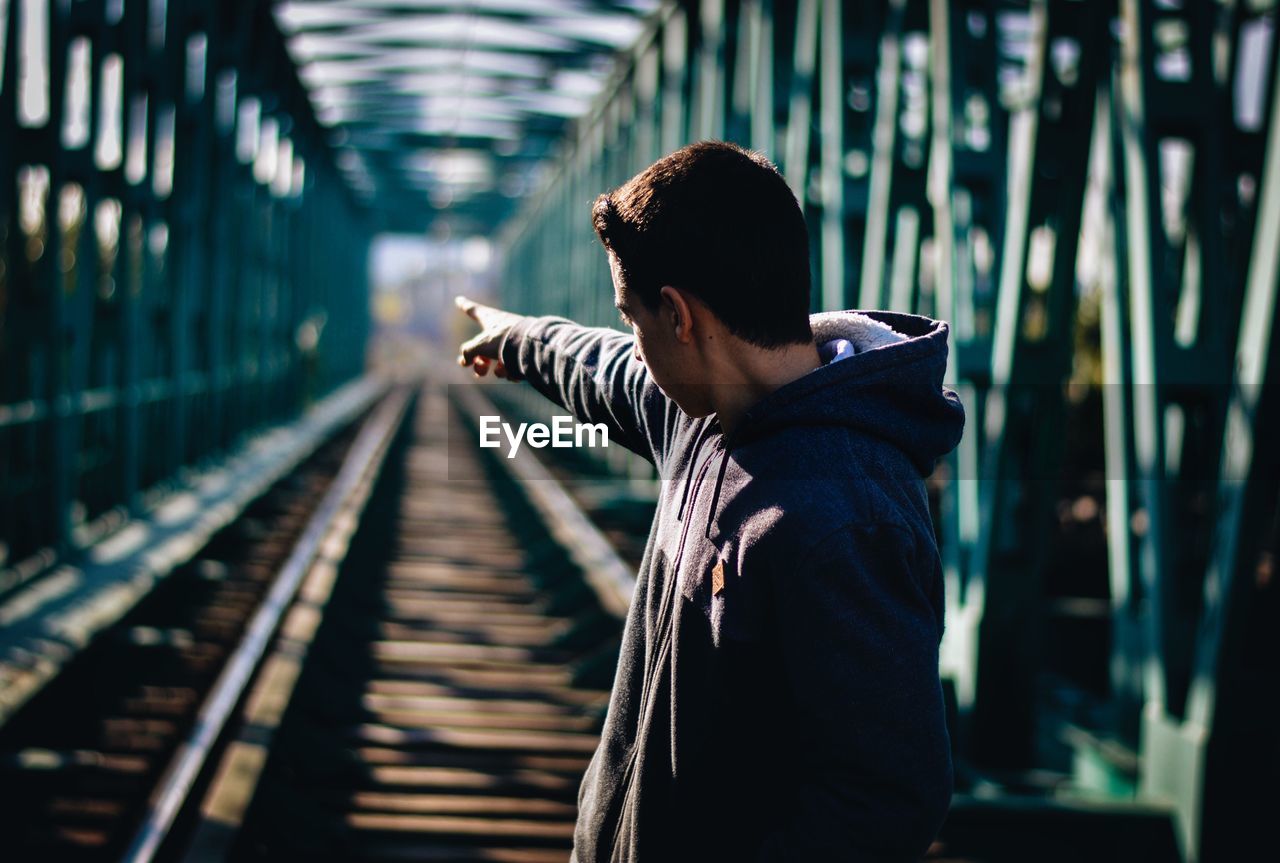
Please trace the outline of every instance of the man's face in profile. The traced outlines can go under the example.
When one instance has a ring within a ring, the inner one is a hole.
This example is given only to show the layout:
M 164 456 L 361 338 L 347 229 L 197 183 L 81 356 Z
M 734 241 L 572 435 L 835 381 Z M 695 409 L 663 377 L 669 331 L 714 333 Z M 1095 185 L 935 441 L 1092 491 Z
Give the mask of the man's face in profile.
M 636 338 L 636 357 L 644 363 L 658 388 L 688 415 L 695 418 L 708 415 L 712 410 L 707 399 L 698 395 L 706 390 L 690 354 L 692 347 L 682 343 L 675 337 L 674 311 L 664 305 L 653 311 L 648 310 L 640 299 L 627 291 L 617 257 L 610 251 L 609 260 L 615 296 L 615 306 L 619 309 L 623 322 L 631 327 Z

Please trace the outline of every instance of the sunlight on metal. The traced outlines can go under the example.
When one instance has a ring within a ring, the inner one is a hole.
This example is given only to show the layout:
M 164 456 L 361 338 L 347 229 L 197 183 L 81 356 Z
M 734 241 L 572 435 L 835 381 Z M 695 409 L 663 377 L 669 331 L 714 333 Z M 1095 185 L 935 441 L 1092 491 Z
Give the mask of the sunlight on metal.
M 274 11 L 321 124 L 334 130 L 340 168 L 353 186 L 375 196 L 388 230 L 420 231 L 443 219 L 459 234 L 489 234 L 512 212 L 518 199 L 536 188 L 540 169 L 571 123 L 588 114 L 612 73 L 616 54 L 634 44 L 659 0 L 359 0 L 291 0 L 275 4 Z

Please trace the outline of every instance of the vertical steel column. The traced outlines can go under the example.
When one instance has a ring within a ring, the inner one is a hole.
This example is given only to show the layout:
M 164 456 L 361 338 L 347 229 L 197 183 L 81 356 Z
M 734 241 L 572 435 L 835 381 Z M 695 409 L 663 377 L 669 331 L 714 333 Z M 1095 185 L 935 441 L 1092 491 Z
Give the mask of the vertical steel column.
M 844 192 L 844 112 L 845 95 L 844 56 L 846 45 L 842 0 L 823 0 L 820 16 L 820 79 L 819 124 L 820 136 L 819 183 L 822 214 L 819 229 L 821 256 L 818 308 L 824 310 L 844 308 L 844 289 L 846 276 L 844 222 L 845 199 Z
M 74 519 L 82 521 L 72 538 L 77 546 L 89 540 L 91 523 L 119 500 L 112 469 L 115 459 L 111 432 L 118 395 L 113 388 L 115 334 L 111 326 L 112 310 L 103 280 L 103 251 L 97 232 L 99 205 L 103 200 L 102 180 L 94 164 L 98 130 L 93 120 L 99 94 L 94 83 L 94 64 L 100 57 L 106 31 L 105 10 L 82 4 L 71 8 L 68 20 L 66 116 L 59 136 L 66 162 L 68 183 L 61 195 L 67 248 L 62 265 L 65 273 L 73 340 L 69 346 L 69 379 L 77 420 L 70 425 L 69 448 L 78 454 L 78 466 L 71 479 Z
M 687 71 L 689 60 L 689 26 L 687 13 L 681 7 L 672 7 L 665 16 L 661 31 L 662 57 L 661 153 L 668 153 L 688 142 L 689 134 L 689 101 L 687 97 Z
M 183 7 L 172 36 L 176 43 L 171 49 L 182 68 L 181 84 L 174 95 L 175 113 L 173 187 L 182 255 L 176 266 L 189 297 L 195 301 L 187 319 L 184 337 L 191 345 L 192 386 L 194 390 L 187 413 L 190 426 L 191 457 L 205 457 L 218 448 L 218 421 L 214 409 L 217 399 L 218 373 L 213 345 L 217 332 L 210 323 L 223 299 L 214 293 L 210 267 L 216 252 L 211 245 L 216 193 L 216 80 L 210 75 L 209 44 L 215 38 L 212 0 L 204 0 Z
M 996 9 L 993 0 L 979 0 L 961 5 L 930 0 L 930 105 L 932 130 L 928 194 L 934 221 L 934 286 L 937 316 L 951 324 L 951 341 L 946 380 L 959 394 L 971 417 L 981 417 L 990 373 L 990 326 L 995 264 L 993 249 L 1000 236 L 1004 158 L 1003 115 L 996 96 Z M 970 422 L 957 449 L 944 460 L 945 483 L 940 493 L 940 524 L 947 599 L 947 630 L 941 662 L 962 710 L 972 710 L 977 667 L 977 628 L 981 612 L 980 585 L 971 603 L 968 596 L 970 563 L 979 530 L 978 461 L 983 442 L 981 423 Z
M 192 328 L 189 321 L 203 271 L 190 269 L 195 238 L 192 223 L 198 216 L 190 197 L 195 190 L 188 187 L 184 170 L 176 164 L 188 161 L 179 157 L 179 114 L 185 86 L 185 33 L 183 9 L 151 3 L 150 10 L 163 12 L 162 21 L 148 20 L 153 76 L 149 82 L 148 107 L 150 129 L 147 149 L 149 168 L 146 181 L 156 218 L 165 238 L 162 264 L 168 297 L 167 324 L 162 335 L 170 356 L 168 371 L 172 392 L 167 406 L 165 447 L 170 451 L 165 476 L 178 470 L 195 450 L 189 435 L 194 380 L 191 357 Z
M 1065 0 L 1033 3 L 1033 38 L 1024 105 L 1014 113 L 1010 138 L 1009 207 L 1002 258 L 991 362 L 991 389 L 982 418 L 987 446 L 982 458 L 981 519 L 968 590 L 982 601 L 977 647 L 976 696 L 972 719 L 973 753 L 981 763 L 1010 767 L 1031 765 L 1035 701 L 1034 675 L 1039 663 L 1040 582 L 1049 523 L 1056 503 L 1056 470 L 1061 457 L 1064 416 L 1063 387 L 1071 368 L 1075 311 L 1075 264 L 1098 82 L 1105 54 L 1085 49 L 1105 40 L 1106 17 L 1098 7 Z M 1055 62 L 1048 52 L 1074 44 L 1071 63 Z
M 632 158 L 628 169 L 633 175 L 662 155 L 659 151 L 661 132 L 660 101 L 660 46 L 651 32 L 642 41 L 635 67 L 636 127 L 633 143 Z
M 821 306 L 826 309 L 844 308 L 855 302 L 851 286 L 853 275 L 861 269 L 869 199 L 867 177 L 872 148 L 870 114 L 879 43 L 886 16 L 885 3 L 856 3 L 849 0 L 823 0 L 821 19 L 820 127 L 821 132 L 820 165 L 822 213 L 818 229 L 821 239 Z
M 785 176 L 802 208 L 807 205 L 812 128 L 813 98 L 818 53 L 819 15 L 819 0 L 799 0 L 794 19 L 794 46 L 791 54 L 789 106 L 785 140 L 785 153 L 781 167 Z
M 935 312 L 920 305 L 920 250 L 928 247 L 932 226 L 932 210 L 929 206 L 926 182 L 930 172 L 929 159 L 935 149 L 929 146 L 932 120 L 929 67 L 929 8 L 923 0 L 891 1 L 881 40 L 874 122 L 859 136 L 872 139 L 869 176 L 866 187 L 865 241 L 858 302 L 869 308 L 887 307 L 903 311 Z M 864 115 L 870 111 L 870 86 L 862 98 Z M 870 79 L 872 67 L 867 63 L 864 75 Z
M 766 137 L 760 131 L 761 115 L 772 116 L 772 99 L 767 103 L 761 103 L 760 90 L 762 80 L 771 82 L 773 73 L 771 45 L 763 41 L 764 13 L 762 0 L 742 0 L 737 10 L 731 45 L 726 47 L 726 60 L 731 63 L 727 84 L 726 139 L 763 151 L 773 159 L 769 143 L 757 143 Z
M 72 300 L 68 295 L 60 270 L 65 247 L 62 226 L 61 195 L 66 183 L 67 166 L 60 140 L 65 106 L 66 53 L 70 9 L 62 4 L 49 3 L 43 8 L 48 22 L 44 47 L 48 80 L 48 107 L 43 125 L 30 129 L 25 137 L 32 163 L 43 157 L 47 164 L 49 183 L 44 208 L 45 237 L 43 254 L 33 263 L 34 284 L 46 303 L 46 328 L 48 371 L 46 398 L 49 409 L 46 433 L 51 444 L 46 517 L 53 528 L 53 547 L 60 555 L 71 548 L 71 504 L 79 453 L 75 451 L 74 425 L 81 420 L 72 403 L 78 394 L 72 390 L 71 346 L 78 336 L 72 328 L 68 306 Z M 24 12 L 33 11 L 41 4 L 25 4 Z
M 141 508 L 141 492 L 144 487 L 144 457 L 142 443 L 144 428 L 144 356 L 149 353 L 144 337 L 142 300 L 145 263 L 144 257 L 143 218 L 134 188 L 125 178 L 125 160 L 130 140 L 133 96 L 141 89 L 141 71 L 137 66 L 144 44 L 144 24 L 137 3 L 126 3 L 119 21 L 114 23 L 116 57 L 121 65 L 118 74 L 118 104 L 112 107 L 112 117 L 102 117 L 103 126 L 113 126 L 113 139 L 103 152 L 106 157 L 100 164 L 107 185 L 120 204 L 119 256 L 119 275 L 121 376 L 119 383 L 121 395 L 120 420 L 122 499 L 132 513 Z M 101 78 L 105 92 L 107 74 L 104 66 Z
M 724 97 L 726 0 L 697 0 L 698 17 L 695 30 L 697 62 L 691 71 L 694 77 L 692 104 L 696 118 L 691 125 L 695 130 L 694 138 L 699 140 L 723 138 L 725 133 L 724 112 Z
M 871 145 L 867 214 L 862 260 L 858 306 L 865 309 L 883 308 L 883 285 L 888 235 L 889 209 L 898 128 L 901 64 L 901 37 L 908 0 L 890 0 L 880 41 L 880 52 L 877 75 L 875 117 Z

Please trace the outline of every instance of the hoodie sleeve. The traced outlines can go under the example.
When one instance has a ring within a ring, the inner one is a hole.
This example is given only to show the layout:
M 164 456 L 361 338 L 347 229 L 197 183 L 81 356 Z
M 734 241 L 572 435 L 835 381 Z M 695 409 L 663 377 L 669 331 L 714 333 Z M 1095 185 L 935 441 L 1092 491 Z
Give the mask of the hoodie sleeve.
M 855 861 L 916 861 L 925 853 L 946 815 L 952 791 L 953 776 L 938 665 L 938 652 L 942 621 L 942 587 L 934 546 L 898 524 L 848 525 L 822 538 L 776 586 L 777 622 L 784 681 L 791 698 L 796 782 L 778 824 L 763 844 L 758 862 L 830 860 Z
M 635 337 L 606 327 L 584 327 L 558 315 L 527 318 L 509 329 L 498 349 L 509 380 L 527 380 L 533 388 L 573 414 L 581 423 L 604 423 L 609 429 L 610 439 L 660 465 L 674 426 L 678 408 L 659 390 L 642 361 L 635 357 Z

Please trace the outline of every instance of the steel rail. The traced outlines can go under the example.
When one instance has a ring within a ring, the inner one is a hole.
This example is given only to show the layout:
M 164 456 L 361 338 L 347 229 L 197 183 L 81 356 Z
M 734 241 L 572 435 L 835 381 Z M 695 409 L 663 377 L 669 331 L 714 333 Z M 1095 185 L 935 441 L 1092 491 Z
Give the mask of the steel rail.
M 404 418 L 410 395 L 399 389 L 384 399 L 361 429 L 339 473 L 318 506 L 246 630 L 245 635 L 203 703 L 190 736 L 174 756 L 154 794 L 122 860 L 132 863 L 147 863 L 155 859 L 202 772 L 218 740 L 250 682 L 313 560 L 319 553 L 351 495 L 361 488 L 363 478 L 380 468 L 391 441 Z
M 529 499 L 547 524 L 553 536 L 568 552 L 572 560 L 580 569 L 605 610 L 619 619 L 626 619 L 637 579 L 631 567 L 623 561 L 611 543 L 576 503 L 562 485 L 528 448 L 520 448 L 508 462 L 511 475 L 521 483 Z M 479 416 L 499 413 L 490 400 L 474 385 L 455 385 L 448 388 L 450 395 L 472 422 L 477 424 Z

